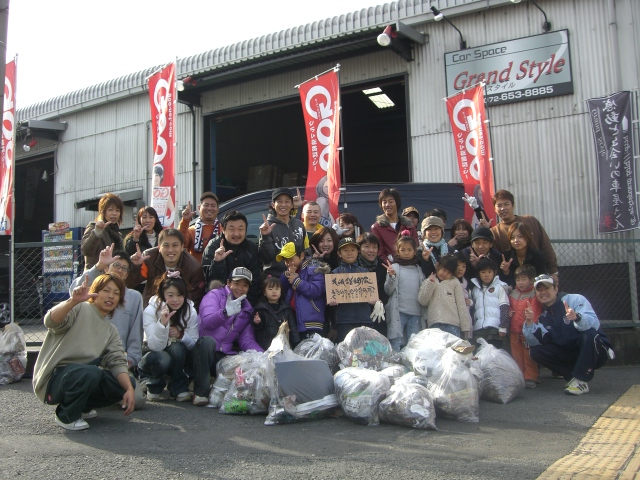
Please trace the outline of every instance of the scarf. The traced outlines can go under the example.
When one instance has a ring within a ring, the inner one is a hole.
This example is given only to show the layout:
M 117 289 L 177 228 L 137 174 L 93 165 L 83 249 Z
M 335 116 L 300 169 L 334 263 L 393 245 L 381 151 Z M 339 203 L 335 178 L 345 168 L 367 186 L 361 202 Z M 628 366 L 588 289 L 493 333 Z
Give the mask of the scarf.
M 394 257 L 394 262 L 401 266 L 407 266 L 416 265 L 418 262 L 418 257 L 414 256 L 412 259 L 406 260 Z
M 427 250 L 432 247 L 439 249 L 440 256 L 448 255 L 448 244 L 442 237 L 439 242 L 435 243 L 431 242 L 428 240 L 424 240 L 423 244 Z M 432 261 L 434 266 L 436 266 L 437 260 L 433 252 L 430 256 L 431 261 Z
M 377 267 L 379 259 L 377 255 L 373 261 L 369 261 L 367 260 L 360 254 L 358 257 L 358 262 L 361 266 L 365 268 L 371 272 L 375 271 Z
M 193 250 L 197 252 L 203 252 L 205 247 L 212 238 L 216 237 L 219 233 L 220 223 L 218 219 L 216 218 L 213 224 L 213 228 L 212 235 L 205 241 L 203 233 L 204 225 L 205 225 L 199 217 L 195 222 L 194 227 L 195 227 L 194 244 Z

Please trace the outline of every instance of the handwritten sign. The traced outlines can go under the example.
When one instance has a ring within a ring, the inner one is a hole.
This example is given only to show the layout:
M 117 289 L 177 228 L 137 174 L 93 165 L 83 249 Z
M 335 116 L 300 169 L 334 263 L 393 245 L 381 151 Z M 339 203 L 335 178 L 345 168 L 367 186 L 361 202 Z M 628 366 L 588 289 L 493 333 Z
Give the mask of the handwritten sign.
M 340 304 L 343 303 L 351 303 L 368 302 L 378 299 L 378 293 L 376 275 L 375 273 L 350 273 L 348 274 L 327 274 L 325 277 L 327 302 L 336 301 Z

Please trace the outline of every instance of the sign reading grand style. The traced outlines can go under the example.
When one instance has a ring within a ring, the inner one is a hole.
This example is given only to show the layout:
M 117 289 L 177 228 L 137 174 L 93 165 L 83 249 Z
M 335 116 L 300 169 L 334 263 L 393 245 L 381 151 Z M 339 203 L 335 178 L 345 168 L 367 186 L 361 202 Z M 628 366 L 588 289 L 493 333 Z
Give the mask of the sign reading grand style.
M 447 53 L 445 59 L 447 97 L 460 91 L 481 82 L 486 83 L 486 100 L 488 105 L 502 104 L 543 98 L 573 93 L 568 30 L 563 30 Z

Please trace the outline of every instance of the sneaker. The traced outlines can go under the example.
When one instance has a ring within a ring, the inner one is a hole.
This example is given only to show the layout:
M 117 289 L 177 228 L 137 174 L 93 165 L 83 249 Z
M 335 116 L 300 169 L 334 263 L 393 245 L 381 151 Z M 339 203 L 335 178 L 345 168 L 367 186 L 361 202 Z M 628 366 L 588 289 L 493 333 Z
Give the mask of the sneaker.
M 207 397 L 203 397 L 196 395 L 194 395 L 193 400 L 193 405 L 198 406 L 204 406 L 208 404 L 209 402 L 208 398 Z
M 576 378 L 572 378 L 572 379 L 567 385 L 564 391 L 566 394 L 575 395 L 581 395 L 589 392 L 588 383 L 581 381 Z
M 551 377 L 555 379 L 564 379 L 564 377 L 560 374 L 554 371 L 551 372 Z
M 148 390 L 147 387 L 148 380 L 149 379 L 145 378 L 143 379 L 142 379 L 138 382 L 137 383 L 142 391 L 142 392 L 146 394 Z
M 168 399 L 168 396 L 163 393 L 164 392 L 158 393 L 153 393 L 149 391 L 148 391 L 146 395 L 146 399 L 149 401 L 163 401 Z
M 533 389 L 537 387 L 536 381 L 532 380 L 526 380 L 525 383 L 525 388 L 528 389 Z
M 175 400 L 179 402 L 186 402 L 191 401 L 192 397 L 191 393 L 187 391 L 181 393 L 176 396 Z
M 90 425 L 86 421 L 81 418 L 73 422 L 69 423 L 65 423 L 59 419 L 56 414 L 55 423 L 59 426 L 67 430 L 74 431 L 78 431 L 88 429 Z
M 82 418 L 85 419 L 91 419 L 97 417 L 97 411 L 93 409 L 86 413 L 84 413 L 82 414 Z

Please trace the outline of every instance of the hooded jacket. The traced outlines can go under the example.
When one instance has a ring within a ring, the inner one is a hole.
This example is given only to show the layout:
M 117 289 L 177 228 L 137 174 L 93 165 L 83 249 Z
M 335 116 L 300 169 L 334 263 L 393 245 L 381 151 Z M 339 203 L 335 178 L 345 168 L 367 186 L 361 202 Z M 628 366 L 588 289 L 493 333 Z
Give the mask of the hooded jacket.
M 145 336 L 149 349 L 153 351 L 163 351 L 172 341 L 169 337 L 169 332 L 171 325 L 171 320 L 165 327 L 160 321 L 160 313 L 162 302 L 157 296 L 153 296 L 150 300 L 149 304 L 145 309 L 143 315 L 144 328 Z M 189 351 L 193 348 L 199 336 L 198 315 L 191 301 L 187 299 L 189 312 L 187 320 L 187 324 L 182 337 L 179 341 L 183 343 Z
M 259 314 L 261 320 L 259 324 L 254 323 L 254 327 L 256 339 L 262 348 L 266 350 L 270 347 L 272 340 L 276 337 L 279 327 L 283 322 L 287 322 L 290 330 L 289 337 L 291 348 L 294 348 L 300 341 L 296 317 L 289 304 L 282 301 L 277 304 L 270 304 L 266 301 L 259 301 L 255 307 L 255 311 Z
M 382 260 L 387 261 L 390 254 L 392 258 L 396 254 L 395 243 L 399 234 L 403 230 L 409 230 L 411 236 L 415 239 L 417 243 L 419 242 L 417 233 L 412 221 L 408 218 L 399 214 L 396 228 L 392 227 L 387 217 L 384 214 L 376 217 L 376 222 L 371 227 L 371 233 L 375 235 L 379 241 L 379 248 L 378 255 Z
M 212 337 L 216 343 L 216 351 L 222 352 L 229 355 L 238 354 L 233 349 L 233 342 L 237 339 L 241 351 L 254 350 L 262 352 L 262 347 L 256 342 L 252 321 L 253 308 L 247 299 L 242 300 L 241 310 L 238 314 L 230 316 L 225 314 L 227 298 L 232 295 L 230 289 L 226 286 L 208 292 L 202 300 L 200 307 L 200 326 L 199 331 L 200 337 L 207 336 Z
M 524 291 L 519 290 L 517 287 L 512 290 L 509 295 L 510 309 L 514 312 L 510 322 L 510 332 L 518 334 L 522 333 L 522 329 L 525 321 L 524 313 L 527 306 L 527 302 L 529 302 L 534 313 L 534 320 L 537 324 L 538 318 L 542 311 L 542 306 L 537 300 L 534 287 L 532 285 Z
M 213 280 L 218 280 L 225 284 L 231 273 L 236 267 L 244 267 L 250 270 L 252 274 L 252 280 L 247 297 L 253 306 L 258 302 L 260 296 L 261 274 L 262 269 L 259 257 L 258 246 L 253 242 L 245 238 L 240 244 L 235 245 L 230 243 L 225 239 L 223 245 L 226 252 L 230 250 L 233 252 L 220 262 L 214 262 L 215 251 L 219 248 L 224 236 L 220 236 L 210 241 L 204 251 L 202 259 L 202 266 L 207 286 Z
M 275 214 L 269 213 L 267 220 L 269 224 L 276 224 L 270 234 L 266 235 L 260 234 L 259 244 L 258 245 L 259 257 L 263 264 L 263 269 L 265 274 L 269 274 L 275 277 L 279 277 L 286 268 L 283 261 L 277 262 L 276 257 L 279 253 L 285 244 L 291 242 L 305 249 L 309 246 L 309 242 L 304 225 L 300 220 L 292 217 L 287 224 L 277 218 Z
M 294 301 L 298 332 L 304 333 L 310 330 L 318 333 L 322 332 L 325 321 L 326 295 L 325 282 L 325 274 L 330 273 L 330 268 L 325 264 L 312 259 L 305 259 L 299 268 L 298 277 L 292 285 L 284 274 L 280 275 L 280 282 L 283 295 L 287 304 L 291 304 L 292 297 Z
M 508 316 L 506 316 L 507 322 L 501 322 L 502 315 L 501 308 L 508 308 L 509 302 L 507 294 L 505 289 L 506 285 L 502 282 L 498 276 L 495 276 L 492 282 L 489 286 L 484 286 L 477 278 L 471 279 L 476 288 L 473 289 L 472 294 L 475 307 L 474 322 L 474 330 L 478 330 L 490 327 L 498 329 L 501 333 L 506 333 L 508 329 Z

